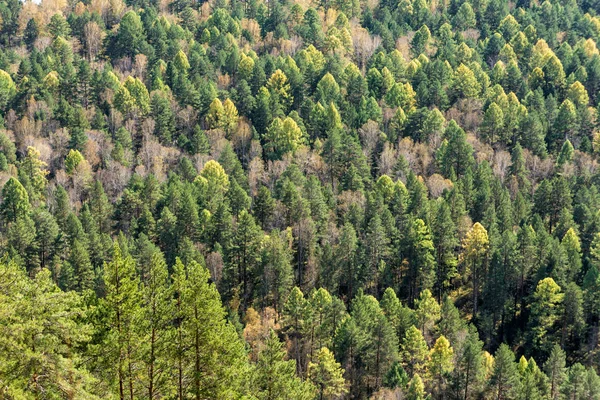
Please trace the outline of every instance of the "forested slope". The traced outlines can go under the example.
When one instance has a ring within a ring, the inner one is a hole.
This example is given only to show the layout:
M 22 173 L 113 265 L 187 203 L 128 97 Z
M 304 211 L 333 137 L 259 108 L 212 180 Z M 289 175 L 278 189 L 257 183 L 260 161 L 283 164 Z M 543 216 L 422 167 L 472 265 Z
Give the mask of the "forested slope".
M 31 1 L 0 0 L 0 399 L 427 399 L 567 400 L 600 399 L 600 171 L 599 166 L 600 6 L 596 1 L 416 0 L 251 0 L 169 1 L 139 0 Z

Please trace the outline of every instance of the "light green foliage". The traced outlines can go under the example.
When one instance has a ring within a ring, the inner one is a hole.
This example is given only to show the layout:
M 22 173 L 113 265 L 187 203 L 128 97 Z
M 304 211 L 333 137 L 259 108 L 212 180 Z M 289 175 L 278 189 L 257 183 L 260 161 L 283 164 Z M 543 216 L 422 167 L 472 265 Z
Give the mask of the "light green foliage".
M 425 332 L 425 329 L 429 329 L 439 320 L 440 316 L 440 306 L 427 288 L 423 291 L 422 291 L 419 297 L 415 302 L 415 306 L 416 316 L 417 320 L 422 331 Z
M 426 396 L 424 384 L 419 374 L 415 374 L 409 383 L 408 392 L 406 396 L 407 400 L 425 400 Z
M 21 171 L 28 185 L 29 190 L 28 191 L 30 200 L 34 202 L 44 201 L 45 196 L 45 191 L 47 183 L 46 175 L 50 172 L 46 169 L 47 165 L 44 161 L 40 160 L 40 153 L 36 148 L 29 146 L 27 149 L 27 154 L 21 165 Z
M 481 90 L 481 85 L 478 81 L 473 72 L 468 66 L 462 64 L 455 70 L 452 82 L 452 86 L 455 97 L 473 98 L 477 97 Z
M 227 191 L 230 183 L 228 175 L 220 164 L 214 160 L 210 160 L 203 167 L 195 181 L 200 185 L 207 185 L 207 192 L 212 193 L 219 192 L 223 193 Z
M 135 109 L 143 114 L 147 114 L 150 110 L 150 100 L 148 91 L 145 85 L 139 78 L 135 78 L 128 76 L 123 85 L 123 88 L 127 91 L 124 95 L 124 99 L 125 107 L 130 103 L 127 102 L 133 101 L 133 106 Z M 130 97 L 126 96 L 128 91 Z
M 65 159 L 65 171 L 69 174 L 74 174 L 78 166 L 85 160 L 82 154 L 77 150 L 71 149 Z
M 450 373 L 454 370 L 453 357 L 453 349 L 448 341 L 444 336 L 440 336 L 436 341 L 430 352 L 428 366 L 427 370 L 431 378 L 436 384 L 436 389 L 437 393 L 442 394 L 446 390 L 445 386 Z
M 420 330 L 413 325 L 407 330 L 401 345 L 401 358 L 405 368 L 409 374 L 423 374 L 424 371 L 429 358 L 429 351 L 423 335 Z
M 12 99 L 16 93 L 16 87 L 12 79 L 9 74 L 5 71 L 0 69 L 0 109 L 3 109 Z
M 17 220 L 17 218 L 28 216 L 30 209 L 29 197 L 27 191 L 17 179 L 11 177 L 5 184 L 2 190 L 2 196 L 3 200 L 0 208 L 5 222 L 13 222 Z
M 346 383 L 342 373 L 344 372 L 339 363 L 337 363 L 332 352 L 324 346 L 316 353 L 316 363 L 309 363 L 308 370 L 308 376 L 319 392 L 319 397 L 323 399 L 333 399 L 347 392 Z
M 33 279 L 29 278 L 24 270 L 13 262 L 3 260 L 0 264 L 0 358 L 0 371 L 3 383 L 3 394 L 11 398 L 25 399 L 50 398 L 61 398 L 66 390 L 77 398 L 97 399 L 102 397 L 102 385 L 82 366 L 83 356 L 73 349 L 91 342 L 93 330 L 92 326 L 82 321 L 86 311 L 82 297 L 77 292 L 61 292 L 52 281 L 50 271 L 44 270 Z
M 531 321 L 532 325 L 531 330 L 532 339 L 532 344 L 543 351 L 549 351 L 549 346 L 551 342 L 551 337 L 554 332 L 555 325 L 558 320 L 559 307 L 564 297 L 561 289 L 552 278 L 546 278 L 539 282 L 534 293 L 531 305 Z
M 270 156 L 270 158 L 276 159 L 289 152 L 294 152 L 300 145 L 304 143 L 304 137 L 302 132 L 295 121 L 289 117 L 284 118 L 286 119 L 276 118 L 273 120 L 266 133 L 264 138 L 265 144 L 265 148 Z
M 476 222 L 464 238 L 462 243 L 463 251 L 461 255 L 461 260 L 471 274 L 473 283 L 473 315 L 477 316 L 479 288 L 482 272 L 485 271 L 490 242 L 487 231 L 480 223 Z
M 179 50 L 176 55 L 174 61 L 175 64 L 177 68 L 181 71 L 187 71 L 190 67 L 190 65 L 186 54 L 181 50 Z

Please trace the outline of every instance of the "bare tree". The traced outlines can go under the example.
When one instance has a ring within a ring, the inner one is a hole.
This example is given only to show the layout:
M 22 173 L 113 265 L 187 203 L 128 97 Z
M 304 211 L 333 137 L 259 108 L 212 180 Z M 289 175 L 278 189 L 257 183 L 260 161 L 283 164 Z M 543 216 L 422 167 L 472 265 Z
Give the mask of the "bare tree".
M 507 173 L 511 163 L 511 157 L 509 153 L 503 150 L 499 150 L 495 152 L 494 156 L 493 173 L 503 181 L 504 181 L 506 174 Z
M 355 59 L 359 67 L 364 70 L 367 61 L 375 52 L 382 42 L 380 36 L 371 36 L 367 30 L 359 26 L 354 26 L 352 30 L 352 39 L 354 47 L 354 53 Z
M 232 134 L 231 140 L 233 144 L 235 150 L 244 165 L 248 165 L 250 160 L 249 155 L 252 138 L 252 132 L 251 127 L 248 122 L 241 118 L 236 129 Z
M 387 142 L 384 145 L 383 151 L 381 152 L 378 163 L 379 173 L 384 174 L 391 176 L 394 167 L 397 161 L 396 156 L 396 151 L 394 147 L 391 143 Z
M 222 272 L 224 267 L 224 262 L 221 253 L 217 252 L 210 252 L 206 257 L 206 264 L 207 268 L 210 272 L 212 280 L 218 284 L 222 276 Z
M 134 76 L 138 77 L 141 81 L 145 82 L 146 78 L 146 73 L 148 61 L 147 56 L 143 54 L 138 54 L 135 56 L 135 60 L 133 66 L 133 71 Z
M 94 60 L 98 54 L 101 48 L 103 36 L 103 32 L 96 22 L 90 20 L 84 27 L 84 33 L 85 45 L 88 58 L 90 62 Z
M 259 183 L 263 182 L 265 172 L 264 169 L 264 164 L 263 160 L 259 157 L 255 157 L 250 161 L 248 169 L 248 177 L 250 188 L 251 195 L 255 196 L 258 190 Z
M 436 173 L 432 175 L 428 178 L 426 183 L 432 198 L 437 198 L 443 194 L 444 190 L 449 189 L 453 186 L 451 181 Z
M 359 134 L 361 142 L 363 146 L 363 153 L 367 159 L 371 159 L 373 152 L 377 146 L 381 138 L 382 133 L 377 122 L 369 120 L 359 129 Z

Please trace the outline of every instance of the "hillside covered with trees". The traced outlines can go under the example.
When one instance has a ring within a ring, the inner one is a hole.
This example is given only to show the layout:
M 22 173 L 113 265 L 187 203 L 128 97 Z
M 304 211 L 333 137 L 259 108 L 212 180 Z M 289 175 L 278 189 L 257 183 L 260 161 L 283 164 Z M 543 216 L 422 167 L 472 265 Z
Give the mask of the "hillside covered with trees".
M 600 44 L 600 4 L 595 0 L 299 0 L 128 0 L 40 1 L 0 0 L 0 399 L 170 399 L 321 400 L 325 399 L 600 400 Z

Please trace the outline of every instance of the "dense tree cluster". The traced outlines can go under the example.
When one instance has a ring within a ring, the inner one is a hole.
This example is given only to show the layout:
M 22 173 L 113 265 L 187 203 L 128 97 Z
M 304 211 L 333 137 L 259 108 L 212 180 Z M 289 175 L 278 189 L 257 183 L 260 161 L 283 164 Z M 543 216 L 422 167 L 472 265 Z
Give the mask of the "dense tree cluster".
M 94 0 L 80 2 L 0 0 L 0 399 L 388 399 L 600 399 L 600 168 L 600 97 L 600 5 L 593 1 L 419 0 L 377 1 L 212 0 L 208 1 Z

